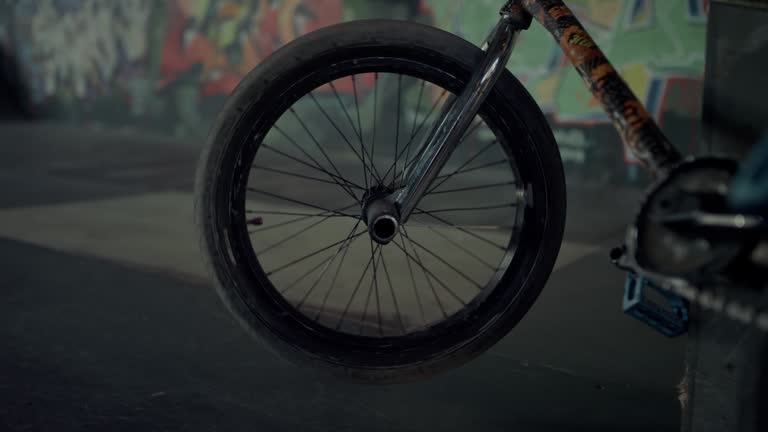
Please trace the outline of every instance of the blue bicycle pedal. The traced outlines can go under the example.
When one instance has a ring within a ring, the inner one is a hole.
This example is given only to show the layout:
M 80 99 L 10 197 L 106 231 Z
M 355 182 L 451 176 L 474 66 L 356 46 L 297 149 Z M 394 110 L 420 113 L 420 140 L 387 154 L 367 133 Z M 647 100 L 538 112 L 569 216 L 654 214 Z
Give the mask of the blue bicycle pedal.
M 688 308 L 686 302 L 681 298 L 656 286 L 651 281 L 630 272 L 626 278 L 623 302 L 623 312 L 639 320 L 668 337 L 676 337 L 686 332 L 688 323 Z

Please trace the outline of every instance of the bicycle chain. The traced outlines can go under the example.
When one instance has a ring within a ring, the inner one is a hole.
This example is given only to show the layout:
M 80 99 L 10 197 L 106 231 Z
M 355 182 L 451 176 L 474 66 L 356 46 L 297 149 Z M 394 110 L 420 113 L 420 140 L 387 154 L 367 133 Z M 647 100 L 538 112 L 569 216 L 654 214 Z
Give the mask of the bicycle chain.
M 696 304 L 704 310 L 722 314 L 731 319 L 746 325 L 754 325 L 759 331 L 768 332 L 768 313 L 759 306 L 754 306 L 750 304 L 746 304 L 738 299 L 730 299 L 723 293 L 717 293 L 718 289 L 712 289 L 700 288 L 686 282 L 682 284 L 675 283 L 663 288 L 668 290 L 691 303 Z M 726 292 L 733 289 L 726 287 L 721 287 L 720 290 Z
M 701 288 L 696 286 L 684 279 L 656 273 L 642 268 L 637 262 L 634 257 L 637 234 L 637 227 L 633 226 L 629 229 L 622 256 L 618 259 L 614 260 L 615 264 L 622 269 L 633 272 L 642 277 L 654 282 L 655 286 L 672 293 L 705 310 L 722 314 L 731 319 L 746 325 L 754 325 L 758 329 L 764 332 L 768 332 L 768 312 L 760 306 L 753 306 L 736 299 L 729 299 L 725 293 L 732 292 L 734 287 L 723 284 L 720 286 L 713 284 L 711 288 Z
M 673 174 L 683 169 L 688 169 L 698 166 L 725 166 L 733 161 L 716 157 L 704 157 L 700 158 L 690 158 L 679 165 L 671 172 L 656 181 L 642 199 L 633 223 L 628 230 L 621 256 L 614 260 L 615 264 L 638 275 L 654 282 L 656 286 L 670 292 L 707 311 L 722 314 L 728 318 L 748 326 L 754 325 L 759 331 L 768 332 L 768 311 L 761 304 L 755 307 L 755 303 L 764 302 L 767 297 L 748 303 L 736 298 L 729 298 L 726 293 L 733 292 L 736 287 L 721 283 L 707 284 L 707 289 L 697 286 L 685 279 L 648 270 L 641 266 L 636 257 L 638 242 L 639 225 L 646 219 L 646 212 L 657 193 L 670 181 L 674 181 Z M 738 289 L 746 298 L 753 291 L 757 300 L 762 293 L 746 289 Z

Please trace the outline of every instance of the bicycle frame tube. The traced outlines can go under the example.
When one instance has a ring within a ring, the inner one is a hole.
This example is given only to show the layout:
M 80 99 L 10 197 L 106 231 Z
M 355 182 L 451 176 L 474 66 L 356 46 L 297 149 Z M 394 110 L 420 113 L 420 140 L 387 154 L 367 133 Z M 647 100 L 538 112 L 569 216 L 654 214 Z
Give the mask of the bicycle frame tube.
M 395 195 L 394 202 L 398 212 L 398 218 L 400 225 L 406 222 L 418 202 L 434 180 L 458 144 L 462 136 L 472 122 L 486 98 L 503 72 L 512 50 L 516 37 L 522 29 L 528 27 L 523 23 L 515 22 L 512 17 L 504 16 L 488 37 L 484 45 L 486 55 L 481 64 L 474 72 L 465 89 L 450 103 L 445 106 L 440 117 L 425 141 L 424 150 L 409 172 L 403 189 Z
M 552 34 L 594 95 L 602 104 L 627 147 L 642 162 L 656 175 L 662 174 L 681 160 L 681 155 L 670 143 L 645 108 L 610 63 L 594 41 L 562 0 L 509 0 L 501 10 L 502 18 L 488 37 L 483 47 L 486 52 L 484 60 L 475 71 L 467 86 L 443 112 L 425 143 L 423 152 L 408 175 L 403 189 L 393 197 L 399 213 L 399 223 L 405 223 L 418 202 L 443 167 L 486 98 L 503 72 L 517 36 L 522 30 L 527 29 L 534 18 Z
M 661 174 L 681 160 L 681 155 L 668 140 L 640 102 L 572 12 L 565 4 L 563 0 L 510 0 L 505 7 L 521 7 L 551 33 L 595 97 L 600 101 L 626 145 L 638 159 L 646 165 L 655 174 Z

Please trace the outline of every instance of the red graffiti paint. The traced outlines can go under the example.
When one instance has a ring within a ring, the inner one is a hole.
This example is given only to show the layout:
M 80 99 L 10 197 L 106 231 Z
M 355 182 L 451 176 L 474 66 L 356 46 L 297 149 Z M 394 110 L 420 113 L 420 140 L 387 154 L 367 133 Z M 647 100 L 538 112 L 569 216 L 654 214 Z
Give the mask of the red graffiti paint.
M 239 2 L 224 0 L 210 2 L 207 13 L 201 17 L 189 16 L 182 5 L 183 0 L 173 1 L 161 56 L 161 80 L 158 87 L 162 89 L 184 77 L 198 81 L 201 98 L 230 94 L 245 74 L 281 46 L 300 35 L 342 21 L 342 0 L 285 0 L 275 3 L 264 0 L 253 2 L 252 8 Z M 239 33 L 229 45 L 223 46 L 215 40 L 224 27 L 237 25 Z M 341 85 L 336 89 L 345 92 L 352 92 L 351 82 L 349 86 Z M 364 88 L 373 83 L 361 82 Z

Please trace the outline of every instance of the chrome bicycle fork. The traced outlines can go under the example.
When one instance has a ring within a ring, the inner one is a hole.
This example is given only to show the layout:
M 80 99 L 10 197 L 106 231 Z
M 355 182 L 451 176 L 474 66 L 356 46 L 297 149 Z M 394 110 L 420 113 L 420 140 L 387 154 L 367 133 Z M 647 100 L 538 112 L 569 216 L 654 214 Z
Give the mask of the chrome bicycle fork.
M 532 17 L 521 9 L 513 9 L 506 7 L 501 10 L 502 17 L 487 38 L 482 48 L 486 54 L 481 64 L 474 72 L 469 82 L 462 92 L 444 107 L 442 114 L 428 135 L 419 158 L 405 176 L 406 180 L 403 189 L 368 206 L 365 217 L 372 238 L 379 243 L 385 244 L 392 240 L 397 232 L 397 226 L 405 223 L 422 197 L 429 188 L 450 157 L 504 70 L 518 35 L 530 26 Z

